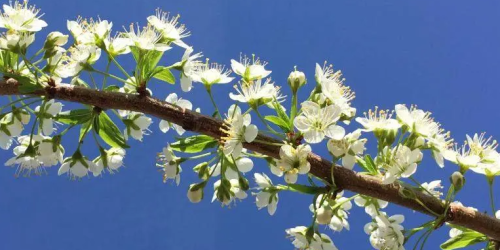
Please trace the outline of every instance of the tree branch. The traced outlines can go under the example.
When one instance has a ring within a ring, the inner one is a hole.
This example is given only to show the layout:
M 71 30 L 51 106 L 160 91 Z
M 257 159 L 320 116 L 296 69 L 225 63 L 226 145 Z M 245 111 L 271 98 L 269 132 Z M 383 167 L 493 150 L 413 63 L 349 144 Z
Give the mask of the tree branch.
M 179 125 L 187 130 L 216 138 L 220 138 L 223 134 L 220 129 L 222 121 L 188 110 L 183 109 L 152 97 L 112 92 L 108 92 L 67 85 L 60 85 L 55 87 L 48 87 L 44 90 L 39 90 L 29 95 L 44 96 L 49 96 L 56 99 L 96 106 L 105 109 L 118 109 L 142 112 Z M 360 174 L 336 165 L 334 172 L 335 183 L 340 188 L 383 200 L 427 214 L 432 215 L 429 211 L 413 199 L 402 198 L 399 193 L 398 184 L 383 185 L 378 178 Z M 493 239 L 500 240 L 500 220 L 469 208 L 458 205 L 452 204 L 447 214 L 446 221 L 450 223 L 468 228 L 484 234 Z M 331 183 L 331 169 L 332 163 L 311 152 L 308 159 L 311 164 L 311 174 Z M 244 144 L 247 149 L 267 155 L 274 158 L 279 158 L 280 147 L 258 142 Z M 442 201 L 418 191 L 415 196 L 428 208 L 437 214 L 444 214 L 445 208 Z M 0 80 L 0 95 L 19 95 L 18 84 L 14 79 Z M 273 138 L 259 134 L 256 141 L 280 142 Z

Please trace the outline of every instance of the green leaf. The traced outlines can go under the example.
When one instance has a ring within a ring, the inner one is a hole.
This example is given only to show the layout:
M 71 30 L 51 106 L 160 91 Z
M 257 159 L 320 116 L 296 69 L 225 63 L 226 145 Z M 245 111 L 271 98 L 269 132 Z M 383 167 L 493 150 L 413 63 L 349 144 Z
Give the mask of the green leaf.
M 291 121 L 289 117 L 283 109 L 283 108 L 275 99 L 273 102 L 273 105 L 275 109 L 278 116 L 279 117 L 288 124 L 288 127 L 290 128 L 290 132 L 292 129 L 291 129 L 293 126 L 293 121 Z
M 207 149 L 210 148 L 216 147 L 219 143 L 211 137 L 210 136 L 202 135 L 197 135 L 195 136 L 188 137 L 186 138 L 182 138 L 171 144 L 170 145 L 171 149 L 173 150 L 188 153 L 197 153 Z
M 372 175 L 377 175 L 378 173 L 377 168 L 370 155 L 365 155 L 364 159 L 357 159 L 357 164 L 361 167 L 367 172 Z
M 56 120 L 62 123 L 67 124 L 81 124 L 85 123 L 91 119 L 92 115 L 92 110 L 88 109 L 74 109 L 76 110 L 67 111 L 59 113 L 56 117 Z
M 92 120 L 87 121 L 86 123 L 82 124 L 80 131 L 79 140 L 79 142 L 81 142 L 85 136 L 87 132 L 88 133 L 92 128 Z
M 264 119 L 278 126 L 283 130 L 286 132 L 292 131 L 291 130 L 289 123 L 285 120 L 284 121 L 281 117 L 275 116 L 265 116 Z
M 440 245 L 441 249 L 449 250 L 461 248 L 474 245 L 478 243 L 484 242 L 488 240 L 488 238 L 484 235 L 480 233 L 473 231 L 469 230 L 471 231 L 466 231 L 453 238 L 452 238 Z
M 151 73 L 153 72 L 157 65 L 163 55 L 163 52 L 155 50 L 151 50 L 147 52 L 144 58 L 144 75 L 147 76 Z
M 168 83 L 173 84 L 175 83 L 175 77 L 167 67 L 160 66 L 156 68 L 153 73 L 153 77 L 160 80 Z
M 288 190 L 305 194 L 319 194 L 325 192 L 325 187 L 319 187 L 309 186 L 297 184 L 287 184 Z
M 102 140 L 112 147 L 127 148 L 129 148 L 122 134 L 119 129 L 115 124 L 105 112 L 100 112 L 98 122 L 99 126 L 98 133 Z
M 134 58 L 136 62 L 138 62 L 140 53 L 140 49 L 138 47 L 134 46 L 130 46 L 130 49 Z

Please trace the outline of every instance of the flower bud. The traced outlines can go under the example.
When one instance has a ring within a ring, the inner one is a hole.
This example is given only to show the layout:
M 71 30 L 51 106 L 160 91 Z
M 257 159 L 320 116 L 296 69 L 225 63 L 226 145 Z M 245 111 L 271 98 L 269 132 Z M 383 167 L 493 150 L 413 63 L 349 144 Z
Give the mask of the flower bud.
M 199 183 L 197 184 L 191 184 L 188 191 L 187 195 L 189 200 L 193 203 L 197 203 L 201 201 L 203 199 L 203 195 L 204 183 Z
M 317 223 L 321 225 L 325 225 L 329 224 L 331 220 L 333 215 L 333 211 L 330 208 L 326 207 L 326 208 L 322 206 L 316 210 L 316 219 Z
M 57 32 L 51 32 L 47 37 L 44 45 L 44 49 L 51 49 L 57 46 L 62 46 L 66 44 L 68 40 L 68 36 L 56 31 Z
M 300 71 L 295 70 L 291 72 L 288 78 L 288 84 L 289 84 L 291 88 L 293 93 L 296 93 L 298 89 L 306 83 L 306 78 L 304 73 Z
M 450 180 L 453 185 L 455 189 L 454 193 L 455 192 L 456 193 L 461 190 L 465 183 L 465 179 L 463 175 L 460 172 L 456 171 L 451 175 Z
M 197 174 L 198 172 L 198 177 L 203 180 L 207 180 L 209 176 L 209 173 L 208 162 L 202 162 L 194 167 L 193 169 Z
M 239 180 L 238 180 L 240 188 L 244 191 L 250 190 L 249 189 L 249 183 L 247 179 L 241 176 L 240 176 Z

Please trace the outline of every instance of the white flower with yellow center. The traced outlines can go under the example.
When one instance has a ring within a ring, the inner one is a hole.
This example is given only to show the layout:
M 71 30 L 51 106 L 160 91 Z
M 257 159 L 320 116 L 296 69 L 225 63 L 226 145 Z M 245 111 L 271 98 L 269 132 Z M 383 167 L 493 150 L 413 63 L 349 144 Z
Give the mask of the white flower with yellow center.
M 431 117 L 431 113 L 419 109 L 415 106 L 411 106 L 410 110 L 404 104 L 399 104 L 395 106 L 395 111 L 398 119 L 408 130 L 410 132 L 426 138 L 431 138 L 439 132 L 439 124 L 434 121 Z
M 221 129 L 226 135 L 221 138 L 224 142 L 224 148 L 223 150 L 226 155 L 231 155 L 235 158 L 239 157 L 240 154 L 243 148 L 243 142 L 251 142 L 257 137 L 258 131 L 257 126 L 251 124 L 251 118 L 250 114 L 242 115 L 241 110 L 238 106 L 232 105 L 228 111 L 227 117 L 224 121 L 224 125 Z
M 377 106 L 374 111 L 370 110 L 369 109 L 368 113 L 364 113 L 366 117 L 357 117 L 355 120 L 363 126 L 365 132 L 372 132 L 372 131 L 376 133 L 388 131 L 389 132 L 394 132 L 398 130 L 402 125 L 396 120 L 392 118 L 393 113 L 388 110 L 378 110 Z
M 305 174 L 309 173 L 310 169 L 310 164 L 307 159 L 308 155 L 312 151 L 310 146 L 306 144 L 300 145 L 295 148 L 290 145 L 286 144 L 281 146 L 280 151 L 280 159 L 276 161 L 276 166 L 271 166 L 271 171 L 276 175 L 281 177 L 284 172 L 285 176 L 285 181 L 292 184 L 296 182 L 298 178 L 298 174 Z
M 247 82 L 267 77 L 272 72 L 265 69 L 267 63 L 261 62 L 258 58 L 256 59 L 254 55 L 251 59 L 245 56 L 241 57 L 239 62 L 235 60 L 231 59 L 231 67 L 235 74 L 239 75 Z
M 0 49 L 14 51 L 12 52 L 24 54 L 28 46 L 32 44 L 34 42 L 35 38 L 34 34 L 26 33 L 7 33 L 7 34 L 0 37 Z
M 176 93 L 172 93 L 164 100 L 167 102 L 177 106 L 183 109 L 191 110 L 192 108 L 192 103 L 189 101 L 178 97 Z M 180 135 L 184 134 L 185 130 L 183 127 L 176 124 L 173 124 L 167 121 L 163 120 L 159 122 L 159 126 L 160 130 L 164 133 L 168 132 L 171 126 L 179 135 Z
M 316 63 L 315 76 L 317 83 L 321 85 L 321 94 L 328 100 L 330 104 L 334 104 L 341 108 L 342 113 L 348 117 L 352 117 L 356 114 L 356 109 L 351 106 L 351 102 L 355 97 L 355 93 L 351 91 L 349 87 L 344 85 L 345 80 L 342 76 L 341 71 L 334 71 L 331 65 L 322 67 Z
M 132 44 L 130 39 L 120 36 L 122 35 L 118 35 L 114 37 L 108 37 L 103 41 L 107 52 L 113 57 L 117 57 L 116 56 L 130 53 L 130 47 Z
M 334 157 L 338 158 L 342 158 L 342 166 L 351 170 L 356 162 L 356 157 L 363 154 L 365 147 L 366 139 L 359 139 L 361 133 L 360 129 L 346 135 L 340 140 L 336 140 L 332 139 L 328 141 L 327 147 L 329 151 Z
M 137 26 L 137 32 L 135 29 L 133 23 L 130 27 L 130 31 L 126 33 L 122 33 L 124 37 L 126 37 L 130 39 L 132 45 L 131 46 L 139 48 L 141 50 L 149 51 L 154 50 L 163 52 L 172 48 L 162 41 L 161 42 L 162 35 L 158 32 L 154 30 L 151 26 L 146 26 L 141 29 Z
M 382 155 L 376 157 L 375 161 L 377 165 L 381 168 L 385 170 L 382 179 L 382 184 L 390 184 L 400 178 L 408 178 L 416 172 L 418 163 L 422 160 L 423 154 L 418 148 L 413 150 L 403 145 L 398 145 L 391 149 L 389 147 L 385 147 L 382 152 Z
M 345 134 L 345 129 L 342 127 L 335 124 L 340 119 L 341 111 L 339 107 L 335 105 L 331 105 L 321 108 L 318 104 L 311 101 L 306 101 L 302 103 L 301 114 L 294 119 L 294 125 L 304 136 L 304 140 L 309 143 L 320 143 L 324 138 L 326 136 L 332 139 L 341 140 Z
M 0 27 L 8 29 L 13 31 L 28 32 L 36 32 L 47 26 L 46 22 L 39 18 L 44 14 L 39 14 L 40 10 L 32 6 L 28 6 L 28 1 L 24 1 L 22 3 L 15 1 L 13 5 L 11 1 L 9 5 L 3 4 L 3 11 L 0 15 Z
M 250 106 L 255 107 L 265 104 L 269 102 L 278 97 L 278 89 L 271 80 L 269 77 L 264 83 L 259 79 L 255 81 L 250 83 L 244 82 L 239 82 L 239 88 L 235 87 L 237 94 L 230 93 L 229 95 L 231 99 L 240 102 L 245 103 L 249 103 Z
M 179 25 L 178 20 L 180 16 L 178 15 L 171 18 L 168 12 L 165 12 L 158 9 L 156 12 L 156 15 L 149 16 L 147 19 L 149 24 L 151 24 L 157 31 L 161 33 L 163 39 L 167 41 L 167 42 L 171 42 L 179 46 L 185 48 L 190 47 L 182 41 L 182 39 L 189 36 L 190 32 L 186 31 L 185 25 Z
M 224 66 L 216 63 L 209 63 L 207 58 L 206 63 L 200 64 L 195 66 L 193 73 L 191 77 L 194 82 L 199 82 L 207 86 L 210 86 L 214 84 L 226 84 L 232 81 L 234 78 L 228 76 L 231 74 L 231 70 L 226 70 Z

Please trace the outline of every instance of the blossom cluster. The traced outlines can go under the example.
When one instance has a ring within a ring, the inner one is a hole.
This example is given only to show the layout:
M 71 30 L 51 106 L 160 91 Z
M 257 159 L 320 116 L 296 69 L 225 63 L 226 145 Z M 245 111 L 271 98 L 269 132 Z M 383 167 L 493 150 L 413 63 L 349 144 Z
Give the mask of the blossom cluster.
M 444 223 L 445 214 L 419 228 L 407 231 L 402 226 L 404 215 L 387 215 L 388 202 L 364 195 L 344 193 L 336 184 L 335 175 L 336 166 L 332 165 L 330 178 L 317 179 L 310 160 L 318 160 L 311 150 L 325 142 L 327 153 L 333 164 L 370 176 L 381 184 L 399 188 L 401 197 L 421 203 L 415 192 L 437 199 L 445 198 L 443 202 L 448 207 L 465 184 L 465 175 L 469 171 L 485 175 L 491 190 L 495 177 L 500 175 L 500 155 L 497 141 L 483 133 L 467 136 L 463 145 L 458 146 L 430 113 L 415 106 L 395 105 L 394 110 L 374 108 L 358 118 L 353 103 L 356 94 L 346 84 L 341 71 L 334 70 L 332 65 L 315 64 L 314 87 L 306 100 L 299 102 L 300 93 L 308 82 L 306 74 L 295 67 L 286 80 L 291 94 L 291 103 L 287 102 L 283 85 L 273 80 L 267 63 L 255 56 L 240 55 L 239 60 L 230 60 L 230 68 L 205 58 L 184 40 L 191 34 L 179 21 L 180 17 L 160 10 L 148 17 L 146 26 L 132 25 L 127 30 L 113 34 L 113 23 L 107 20 L 79 18 L 67 21 L 68 36 L 57 30 L 48 34 L 41 49 L 32 55 L 30 48 L 38 32 L 47 26 L 39 10 L 26 2 L 5 4 L 0 15 L 0 27 L 7 30 L 0 37 L 0 70 L 5 77 L 17 80 L 22 94 L 31 94 L 35 91 L 47 91 L 41 96 L 31 95 L 17 96 L 0 109 L 0 149 L 13 149 L 14 156 L 4 164 L 15 168 L 16 176 L 43 175 L 50 167 L 59 166 L 58 175 L 67 175 L 71 179 L 80 179 L 90 175 L 95 177 L 120 171 L 131 139 L 141 142 L 152 132 L 153 119 L 134 106 L 128 110 L 107 110 L 97 106 L 71 108 L 54 99 L 54 89 L 59 86 L 77 86 L 129 97 L 146 98 L 153 95 L 149 85 L 157 81 L 175 84 L 176 80 L 172 71 L 177 71 L 181 90 L 186 93 L 202 85 L 213 107 L 212 117 L 219 119 L 221 125 L 208 135 L 193 135 L 189 133 L 190 127 L 177 120 L 159 120 L 158 127 L 163 134 L 173 130 L 180 137 L 165 146 L 157 155 L 156 166 L 165 182 L 171 181 L 178 185 L 189 162 L 199 161 L 192 169 L 200 180 L 189 184 L 187 198 L 194 203 L 202 202 L 208 183 L 213 187 L 212 202 L 218 201 L 223 206 L 230 206 L 253 195 L 258 209 L 266 208 L 271 216 L 277 212 L 280 192 L 294 192 L 314 196 L 308 210 L 313 213 L 311 225 L 290 228 L 285 231 L 295 247 L 302 249 L 337 249 L 331 238 L 320 231 L 320 225 L 326 225 L 330 230 L 338 232 L 350 229 L 349 216 L 353 202 L 364 210 L 371 220 L 364 229 L 373 248 L 401 250 L 413 234 L 425 230 L 430 233 Z M 414 177 L 426 153 L 430 154 L 440 168 L 444 168 L 445 160 L 458 165 L 458 170 L 451 175 L 448 192 L 443 194 L 443 181 L 437 180 L 421 183 Z M 197 112 L 192 102 L 170 91 L 162 105 L 169 105 L 183 114 Z M 235 102 L 222 114 L 217 103 L 221 92 L 213 90 L 231 82 L 235 85 L 228 98 Z M 255 165 L 267 164 L 271 173 L 285 180 L 280 185 L 265 173 L 252 173 L 256 186 L 251 193 L 249 177 Z M 66 156 L 63 140 L 73 128 L 79 128 L 76 150 Z M 184 51 L 179 61 L 167 66 L 161 59 L 173 46 Z M 248 150 L 256 142 L 277 150 L 274 158 Z M 99 154 L 93 159 L 85 155 L 83 145 L 93 139 Z M 118 58 L 128 54 L 136 61 L 133 69 L 121 65 Z M 454 227 L 450 233 L 450 241 L 458 241 L 468 232 Z M 376 150 L 367 151 L 369 134 L 374 135 Z M 105 71 L 98 69 L 97 62 L 105 58 L 108 63 Z M 492 198 L 492 213 L 499 215 Z M 122 75 L 111 74 L 111 66 Z M 94 76 L 100 76 L 103 84 L 98 84 Z M 483 234 L 473 238 L 482 243 Z

